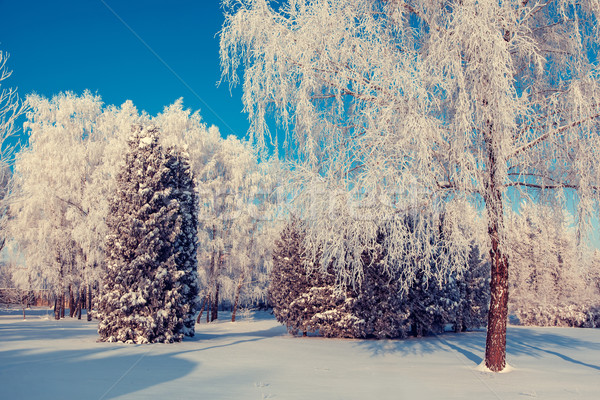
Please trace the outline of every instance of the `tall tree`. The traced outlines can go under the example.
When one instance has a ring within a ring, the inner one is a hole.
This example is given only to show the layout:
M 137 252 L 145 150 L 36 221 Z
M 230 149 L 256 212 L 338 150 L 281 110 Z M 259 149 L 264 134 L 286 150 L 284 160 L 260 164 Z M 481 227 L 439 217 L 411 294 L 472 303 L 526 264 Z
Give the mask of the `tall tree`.
M 29 137 L 27 145 L 16 154 L 13 181 L 13 198 L 10 207 L 12 217 L 8 226 L 12 239 L 17 244 L 15 258 L 24 257 L 27 274 L 20 273 L 25 285 L 32 281 L 38 288 L 51 290 L 57 296 L 57 305 L 64 306 L 64 297 L 71 292 L 74 296 L 85 291 L 90 300 L 92 287 L 98 284 L 104 263 L 104 242 L 109 194 L 114 190 L 116 170 L 125 152 L 126 136 L 120 133 L 140 119 L 136 108 L 128 101 L 120 107 L 104 107 L 100 98 L 87 92 L 79 96 L 66 92 L 49 99 L 35 95 L 27 96 L 27 104 L 30 108 L 24 125 Z M 87 312 L 89 320 L 91 308 L 91 302 Z
M 117 179 L 117 190 L 112 200 L 108 223 L 109 234 L 107 238 L 107 272 L 99 308 L 101 319 L 98 330 L 102 340 L 139 343 L 180 341 L 185 336 L 193 336 L 198 293 L 197 264 L 196 256 L 197 246 L 196 228 L 197 222 L 197 202 L 188 158 L 174 149 L 163 150 L 158 138 L 158 130 L 154 127 L 135 126 L 129 141 L 129 148 L 124 165 Z
M 166 145 L 176 145 L 187 149 L 199 196 L 200 214 L 198 229 L 199 247 L 198 254 L 199 270 L 204 308 L 210 303 L 208 320 L 217 318 L 219 302 L 230 302 L 233 306 L 232 320 L 239 304 L 265 302 L 274 232 L 278 221 L 276 217 L 276 192 L 280 169 L 276 162 L 265 160 L 259 161 L 258 156 L 250 144 L 233 137 L 222 139 L 216 126 L 206 127 L 198 112 L 192 113 L 184 108 L 180 98 L 151 121 L 164 130 L 160 140 Z
M 15 122 L 26 110 L 26 105 L 19 99 L 16 88 L 6 88 L 2 83 L 11 76 L 12 72 L 6 68 L 6 63 L 9 57 L 7 53 L 0 51 L 0 251 L 4 247 L 6 239 L 6 231 L 7 215 L 9 202 L 11 170 L 9 165 L 12 163 L 15 151 L 18 143 L 15 139 L 18 130 L 15 126 Z
M 221 36 L 221 60 L 224 79 L 237 84 L 237 71 L 244 67 L 244 102 L 251 121 L 251 132 L 262 145 L 268 136 L 267 113 L 272 110 L 289 135 L 290 151 L 295 151 L 299 208 L 310 214 L 309 251 L 321 253 L 321 266 L 333 264 L 342 283 L 361 277 L 360 255 L 365 247 L 373 246 L 381 221 L 391 219 L 385 265 L 401 265 L 402 242 L 408 235 L 400 220 L 394 224 L 394 216 L 429 209 L 410 241 L 422 265 L 401 272 L 406 288 L 416 277 L 416 270 L 440 278 L 455 266 L 448 262 L 429 263 L 434 256 L 434 246 L 427 246 L 429 219 L 437 219 L 441 208 L 447 209 L 443 227 L 449 239 L 448 259 L 460 260 L 455 265 L 466 265 L 469 238 L 464 235 L 466 224 L 478 221 L 483 225 L 485 234 L 479 241 L 491 259 L 491 294 L 485 363 L 493 372 L 505 369 L 508 292 L 508 264 L 504 209 L 516 190 L 526 197 L 535 192 L 559 208 L 574 189 L 580 223 L 587 227 L 598 200 L 600 87 L 596 64 L 600 8 L 596 1 L 453 0 L 443 3 L 433 0 L 293 0 L 272 3 L 266 0 L 223 1 L 227 8 Z

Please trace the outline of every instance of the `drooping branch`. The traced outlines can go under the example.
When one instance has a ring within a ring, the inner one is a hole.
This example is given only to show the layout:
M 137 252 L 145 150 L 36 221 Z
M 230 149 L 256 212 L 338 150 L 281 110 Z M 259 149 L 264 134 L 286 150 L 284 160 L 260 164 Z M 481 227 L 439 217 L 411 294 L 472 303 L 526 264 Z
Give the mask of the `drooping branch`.
M 518 181 L 516 182 L 512 182 L 505 185 L 505 187 L 513 187 L 518 186 L 542 190 L 547 190 L 564 189 L 564 188 L 577 190 L 580 189 L 580 186 L 571 184 L 550 184 L 550 185 L 531 183 Z M 588 187 L 598 193 L 600 186 L 592 185 Z
M 600 112 L 594 115 L 571 123 L 556 129 L 547 132 L 537 138 L 515 150 L 508 158 L 509 160 L 520 154 L 525 152 L 530 149 L 536 146 L 551 137 L 559 134 L 567 130 L 581 125 L 586 122 L 600 117 Z
M 79 211 L 83 216 L 88 216 L 88 211 L 84 210 L 82 206 L 73 202 L 74 201 L 64 199 L 57 195 L 55 195 L 56 198 L 66 204 L 73 207 Z

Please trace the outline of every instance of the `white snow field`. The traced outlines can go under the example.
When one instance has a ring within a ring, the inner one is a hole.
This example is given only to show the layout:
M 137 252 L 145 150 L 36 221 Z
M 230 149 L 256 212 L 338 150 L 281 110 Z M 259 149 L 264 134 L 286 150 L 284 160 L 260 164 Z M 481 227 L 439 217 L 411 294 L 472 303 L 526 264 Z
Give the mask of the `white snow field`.
M 49 318 L 51 312 L 34 310 L 25 322 L 18 312 L 2 312 L 0 319 L 0 399 L 318 399 L 600 399 L 600 329 L 508 327 L 508 359 L 513 371 L 496 375 L 478 370 L 484 351 L 485 331 L 404 340 L 349 340 L 293 337 L 266 312 L 257 312 L 250 318 L 234 323 L 228 322 L 229 313 L 221 313 L 219 322 L 196 325 L 197 336 L 176 344 L 129 345 L 97 342 L 97 323 L 67 319 L 57 321 Z

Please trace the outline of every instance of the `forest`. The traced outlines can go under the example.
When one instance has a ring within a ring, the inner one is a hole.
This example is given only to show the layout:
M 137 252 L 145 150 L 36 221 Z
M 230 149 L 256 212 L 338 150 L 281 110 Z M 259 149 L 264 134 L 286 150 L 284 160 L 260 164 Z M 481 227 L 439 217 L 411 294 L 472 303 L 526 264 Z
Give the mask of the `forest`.
M 136 343 L 180 341 L 227 309 L 234 321 L 239 310 L 268 307 L 291 334 L 346 338 L 401 338 L 487 327 L 485 366 L 496 373 L 505 369 L 507 323 L 544 326 L 600 327 L 600 251 L 592 241 L 599 224 L 600 82 L 597 69 L 599 8 L 597 2 L 469 1 L 460 2 L 410 1 L 290 1 L 243 0 L 223 2 L 226 19 L 219 35 L 222 84 L 242 85 L 244 106 L 251 123 L 247 137 L 225 136 L 178 100 L 154 116 L 138 110 L 132 102 L 107 106 L 98 94 L 65 92 L 49 98 L 31 93 L 23 98 L 3 84 L 10 75 L 5 53 L 0 53 L 2 162 L 0 239 L 4 256 L 0 272 L 1 301 L 26 307 L 42 296 L 54 305 L 55 318 L 76 317 L 98 318 L 100 340 Z M 28 142 L 18 146 L 13 140 L 21 119 Z

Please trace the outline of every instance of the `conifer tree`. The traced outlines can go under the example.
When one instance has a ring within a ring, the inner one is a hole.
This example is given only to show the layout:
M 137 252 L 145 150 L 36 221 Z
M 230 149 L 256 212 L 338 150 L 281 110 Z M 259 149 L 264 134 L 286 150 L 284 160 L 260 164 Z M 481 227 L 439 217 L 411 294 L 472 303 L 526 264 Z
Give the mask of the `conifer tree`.
M 187 157 L 171 147 L 165 151 L 159 143 L 158 129 L 152 127 L 134 126 L 125 163 L 117 179 L 117 191 L 111 202 L 110 213 L 107 219 L 108 230 L 107 243 L 107 271 L 99 307 L 100 318 L 99 333 L 103 341 L 118 341 L 130 343 L 173 342 L 194 334 L 194 315 L 198 301 L 196 243 L 197 208 L 193 182 Z
M 353 314 L 363 322 L 364 328 L 361 337 L 373 336 L 378 339 L 389 338 L 406 337 L 409 329 L 408 319 L 409 315 L 409 310 L 406 303 L 402 300 L 401 291 L 397 281 L 389 268 L 385 268 L 384 262 L 386 249 L 382 245 L 384 236 L 380 233 L 374 249 L 363 252 L 364 275 L 360 286 L 356 291 L 356 300 L 353 307 Z
M 273 253 L 273 268 L 271 274 L 271 281 L 268 292 L 269 303 L 273 306 L 273 310 L 277 321 L 287 326 L 289 332 L 293 334 L 297 333 L 301 326 L 300 322 L 296 318 L 292 318 L 290 307 L 291 303 L 303 293 L 309 289 L 311 285 L 305 270 L 302 244 L 304 236 L 303 229 L 301 223 L 298 219 L 292 218 L 289 224 L 284 227 L 281 234 L 280 239 L 276 241 Z
M 454 322 L 455 326 L 455 331 L 463 331 L 480 328 L 486 325 L 489 303 L 490 294 L 489 285 L 490 275 L 488 262 L 484 261 L 482 257 L 478 246 L 472 245 L 469 255 L 467 268 L 458 280 L 457 284 L 459 292 L 459 299 L 456 321 Z
M 303 241 L 306 233 L 305 228 L 299 220 L 293 219 L 283 231 L 280 239 L 276 244 L 273 257 L 274 263 L 269 293 L 274 312 L 279 322 L 286 324 L 289 332 L 295 334 L 300 331 L 305 333 L 315 332 L 322 336 L 331 337 L 363 338 L 373 336 L 378 338 L 391 337 L 401 337 L 406 335 L 408 314 L 405 306 L 400 300 L 398 287 L 391 275 L 384 272 L 381 268 L 384 252 L 380 242 L 374 250 L 364 252 L 365 272 L 362 285 L 341 289 L 336 283 L 336 277 L 332 268 L 323 269 L 314 263 L 307 262 Z

